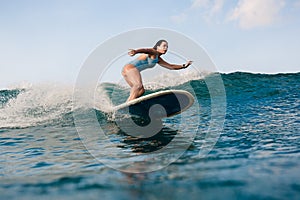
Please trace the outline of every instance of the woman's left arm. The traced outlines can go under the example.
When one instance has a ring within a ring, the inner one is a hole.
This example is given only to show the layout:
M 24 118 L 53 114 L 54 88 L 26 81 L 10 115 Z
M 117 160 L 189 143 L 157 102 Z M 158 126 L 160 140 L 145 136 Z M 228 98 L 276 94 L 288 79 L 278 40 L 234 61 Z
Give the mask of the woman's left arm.
M 171 64 L 165 61 L 161 58 L 159 58 L 158 64 L 168 69 L 174 70 L 178 70 L 186 68 L 192 64 L 192 61 L 188 61 L 184 64 L 180 65 L 176 64 Z
M 128 55 L 129 54 L 131 56 L 133 56 L 139 53 L 143 53 L 153 55 L 158 55 L 159 53 L 158 51 L 152 48 L 141 48 L 139 49 L 129 49 Z

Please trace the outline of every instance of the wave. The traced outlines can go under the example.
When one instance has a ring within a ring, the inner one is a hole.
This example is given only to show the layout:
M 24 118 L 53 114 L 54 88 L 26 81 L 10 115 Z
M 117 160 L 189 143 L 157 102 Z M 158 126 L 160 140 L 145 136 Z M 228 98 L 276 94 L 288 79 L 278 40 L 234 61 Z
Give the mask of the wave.
M 23 128 L 42 125 L 47 126 L 62 124 L 73 124 L 72 113 L 76 110 L 82 110 L 83 113 L 92 108 L 85 105 L 73 105 L 73 93 L 74 89 L 72 85 L 50 84 L 31 84 L 22 88 L 16 88 L 0 90 L 0 128 Z M 231 102 L 237 102 L 242 103 L 248 100 L 253 100 L 269 98 L 287 98 L 294 99 L 295 104 L 299 103 L 299 87 L 300 73 L 290 74 L 255 74 L 238 72 L 227 74 L 220 74 L 223 80 L 227 98 Z M 164 74 L 144 81 L 146 90 L 146 94 L 165 89 L 181 89 L 185 90 L 192 88 L 197 99 L 209 98 L 209 93 L 206 87 L 205 80 L 214 74 L 182 73 L 180 76 L 172 74 Z M 95 106 L 100 109 L 102 116 L 111 111 L 112 106 L 125 102 L 129 94 L 129 87 L 123 83 L 99 83 L 95 91 Z M 298 108 L 297 105 L 293 105 Z
M 68 86 L 48 84 L 42 84 L 38 85 L 32 85 L 26 88 L 1 91 L 2 96 L 0 118 L 0 128 L 20 128 L 45 124 L 52 122 L 61 120 L 64 115 L 72 111 L 72 88 Z

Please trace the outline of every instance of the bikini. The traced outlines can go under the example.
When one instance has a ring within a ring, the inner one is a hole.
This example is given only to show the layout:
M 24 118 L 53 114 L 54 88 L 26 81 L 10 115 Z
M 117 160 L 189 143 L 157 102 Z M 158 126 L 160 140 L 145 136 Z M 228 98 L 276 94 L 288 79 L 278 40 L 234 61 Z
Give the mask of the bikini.
M 153 59 L 148 56 L 145 60 L 142 60 L 136 59 L 128 63 L 134 65 L 140 72 L 144 70 L 149 68 L 153 68 L 158 62 L 159 60 L 157 55 L 155 59 Z

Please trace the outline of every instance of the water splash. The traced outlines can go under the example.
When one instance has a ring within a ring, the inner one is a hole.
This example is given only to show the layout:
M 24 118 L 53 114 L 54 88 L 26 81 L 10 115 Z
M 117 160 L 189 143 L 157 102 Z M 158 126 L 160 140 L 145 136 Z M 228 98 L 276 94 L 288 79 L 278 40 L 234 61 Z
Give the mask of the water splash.
M 31 85 L 26 88 L 23 88 L 21 92 L 15 97 L 8 100 L 3 106 L 0 113 L 0 127 L 15 128 L 21 128 L 43 124 L 47 123 L 51 121 L 60 119 L 65 114 L 71 111 L 72 103 L 71 101 L 72 97 L 72 87 L 68 86 L 59 85 L 51 84 L 40 84 L 38 85 Z

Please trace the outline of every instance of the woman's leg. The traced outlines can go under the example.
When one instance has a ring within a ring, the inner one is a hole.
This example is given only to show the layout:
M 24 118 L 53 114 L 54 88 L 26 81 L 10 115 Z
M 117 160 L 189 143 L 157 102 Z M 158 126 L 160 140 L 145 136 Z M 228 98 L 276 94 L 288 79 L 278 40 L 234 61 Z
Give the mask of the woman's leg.
M 122 72 L 122 74 L 124 77 L 124 78 L 131 88 L 130 95 L 127 101 L 129 101 L 139 97 L 143 95 L 145 91 L 142 82 L 142 80 L 140 72 L 134 67 L 134 65 L 129 64 L 125 66 Z

